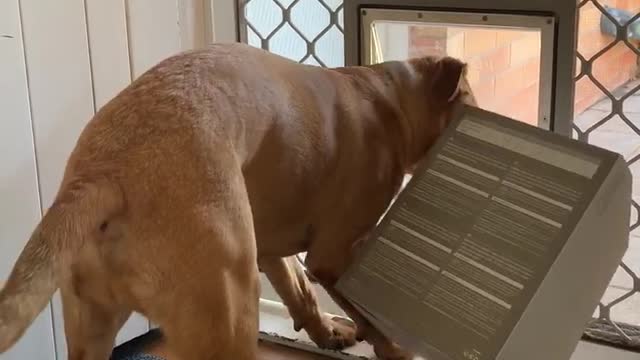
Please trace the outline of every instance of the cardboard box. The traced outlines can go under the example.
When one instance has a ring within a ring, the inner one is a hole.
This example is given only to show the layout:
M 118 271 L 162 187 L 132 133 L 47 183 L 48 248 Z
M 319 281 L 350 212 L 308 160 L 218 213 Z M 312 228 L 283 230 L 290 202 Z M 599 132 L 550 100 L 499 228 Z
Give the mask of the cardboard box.
M 436 144 L 384 217 L 353 263 L 337 284 L 337 289 L 367 316 L 383 333 L 429 360 L 564 360 L 569 359 L 628 246 L 632 174 L 620 155 L 475 108 L 465 107 Z

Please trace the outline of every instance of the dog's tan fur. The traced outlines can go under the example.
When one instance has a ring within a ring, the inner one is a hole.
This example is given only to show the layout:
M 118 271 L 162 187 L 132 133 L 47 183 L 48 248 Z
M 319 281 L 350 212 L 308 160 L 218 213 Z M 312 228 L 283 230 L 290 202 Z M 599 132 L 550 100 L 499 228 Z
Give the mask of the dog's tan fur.
M 289 309 L 297 328 L 304 328 L 321 347 L 339 348 L 356 343 L 355 327 L 351 323 L 328 318 L 319 310 L 311 284 L 293 255 L 307 250 L 306 267 L 355 321 L 359 336 L 372 343 L 383 359 L 400 359 L 409 356 L 376 331 L 332 287 L 348 264 L 357 242 L 365 238 L 398 190 L 404 174 L 418 162 L 446 126 L 454 106 L 459 102 L 475 103 L 465 78 L 465 64 L 451 58 L 428 58 L 363 67 L 327 69 L 302 65 L 241 44 L 219 44 L 207 49 L 180 54 L 163 61 L 134 82 L 97 113 L 84 130 L 68 162 L 65 175 L 57 197 L 28 242 L 0 296 L 0 354 L 17 341 L 57 289 L 61 289 L 70 360 L 106 360 L 117 332 L 132 311 L 140 311 L 162 327 L 171 348 L 182 359 L 254 359 L 256 349 L 259 289 L 258 271 L 265 272 Z

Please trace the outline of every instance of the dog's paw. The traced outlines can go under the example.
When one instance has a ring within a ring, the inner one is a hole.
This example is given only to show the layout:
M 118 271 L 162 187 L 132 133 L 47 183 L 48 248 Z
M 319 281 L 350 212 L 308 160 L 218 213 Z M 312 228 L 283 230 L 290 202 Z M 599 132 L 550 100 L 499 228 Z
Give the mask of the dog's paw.
M 336 350 L 340 350 L 355 345 L 356 341 L 356 325 L 350 320 L 338 317 L 330 318 L 325 316 L 319 329 L 306 329 L 312 340 L 321 348 Z
M 393 343 L 388 342 L 384 344 L 378 344 L 374 345 L 374 351 L 378 359 L 383 360 L 413 360 L 415 357 L 415 355 L 402 349 L 402 348 Z

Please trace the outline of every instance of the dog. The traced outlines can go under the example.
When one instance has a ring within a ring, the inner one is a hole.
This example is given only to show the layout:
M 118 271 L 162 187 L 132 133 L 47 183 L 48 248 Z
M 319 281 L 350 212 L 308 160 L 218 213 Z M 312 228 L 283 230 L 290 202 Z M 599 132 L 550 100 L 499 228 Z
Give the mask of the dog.
M 172 352 L 182 359 L 255 359 L 258 330 L 259 272 L 264 271 L 287 307 L 298 330 L 303 328 L 320 347 L 337 349 L 352 345 L 360 338 L 370 342 L 381 359 L 406 359 L 412 356 L 375 329 L 333 287 L 400 187 L 404 175 L 412 170 L 449 123 L 456 105 L 476 103 L 466 78 L 466 64 L 456 59 L 431 57 L 367 66 L 326 69 L 300 64 L 244 44 L 214 44 L 210 48 L 182 53 L 164 60 L 134 81 L 96 114 L 82 132 L 68 160 L 59 192 L 27 243 L 0 294 L 0 354 L 15 344 L 57 290 L 61 291 L 69 360 L 107 360 L 116 334 L 133 310 L 143 314 L 161 326 Z M 310 281 L 294 255 L 307 251 L 305 267 L 354 321 L 328 318 L 319 308 Z

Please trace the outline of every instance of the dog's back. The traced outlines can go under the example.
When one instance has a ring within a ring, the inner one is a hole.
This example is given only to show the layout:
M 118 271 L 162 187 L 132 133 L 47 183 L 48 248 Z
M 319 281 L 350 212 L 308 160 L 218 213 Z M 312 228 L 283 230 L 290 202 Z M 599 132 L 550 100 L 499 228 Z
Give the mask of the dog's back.
M 237 106 L 267 106 L 264 100 L 257 102 L 255 79 L 237 76 L 237 67 L 252 68 L 241 63 L 260 63 L 259 57 L 289 66 L 286 60 L 269 56 L 240 45 L 226 45 L 176 56 L 162 62 L 143 75 L 102 108 L 86 127 L 69 159 L 59 193 L 24 249 L 0 295 L 0 353 L 6 351 L 23 333 L 58 289 L 62 290 L 67 335 L 78 338 L 69 343 L 70 358 L 94 359 L 83 346 L 94 346 L 91 338 L 98 327 L 105 327 L 107 333 L 122 324 L 96 323 L 92 325 L 82 322 L 108 314 L 125 320 L 131 310 L 138 310 L 161 322 L 183 327 L 189 317 L 174 307 L 175 314 L 166 310 L 166 305 L 151 306 L 144 300 L 153 297 L 175 304 L 181 303 L 195 316 L 216 302 L 212 297 L 221 292 L 235 295 L 234 303 L 218 304 L 225 313 L 198 330 L 212 335 L 208 343 L 232 328 L 250 338 L 255 337 L 253 324 L 237 320 L 257 311 L 257 274 L 255 244 L 251 230 L 252 222 L 242 175 L 242 153 L 237 151 L 245 125 L 233 118 L 241 110 Z M 219 353 L 214 358 L 230 353 L 249 354 L 251 346 L 240 349 L 225 339 L 218 342 Z M 202 287 L 202 281 L 165 276 L 173 272 L 185 274 L 191 271 L 207 276 L 212 286 Z M 189 340 L 182 350 L 186 353 L 200 354 L 205 342 Z M 193 299 L 179 299 L 178 290 L 201 295 Z M 106 352 L 111 340 L 97 347 Z M 159 264 L 153 262 L 153 257 L 163 259 Z M 92 354 L 99 358 L 107 358 L 102 354 Z
M 393 122 L 404 116 L 392 103 L 398 100 L 420 115 L 430 108 L 436 118 L 441 114 L 423 104 L 431 94 L 426 84 L 436 80 L 421 76 L 417 94 L 390 99 L 384 88 L 391 79 L 384 69 L 358 68 L 328 70 L 299 64 L 245 45 L 227 44 L 177 55 L 157 64 L 104 106 L 87 125 L 70 157 L 58 195 L 24 249 L 6 286 L 0 291 L 0 354 L 17 340 L 59 287 L 62 293 L 70 358 L 83 360 L 104 359 L 112 347 L 114 336 L 131 311 L 139 311 L 161 325 L 181 358 L 216 359 L 222 358 L 251 359 L 255 352 L 258 294 L 257 256 L 259 249 L 282 257 L 305 249 L 311 217 L 318 228 L 349 223 L 345 236 L 363 229 L 383 211 L 399 184 L 409 152 L 424 151 L 425 144 L 402 145 L 408 130 L 422 132 L 425 125 Z M 353 204 L 335 211 L 343 196 L 350 196 Z M 280 239 L 278 243 L 256 242 L 256 237 Z M 413 76 L 407 65 L 398 65 L 404 76 Z M 442 79 L 457 82 L 459 72 Z M 429 130 L 430 140 L 438 132 Z
M 123 318 L 131 310 L 141 311 L 165 326 L 165 332 L 179 338 L 186 337 L 185 328 L 212 335 L 206 342 L 189 339 L 182 348 L 184 354 L 197 356 L 214 341 L 218 349 L 213 358 L 235 352 L 241 360 L 252 348 L 245 343 L 254 337 L 254 322 L 239 321 L 249 314 L 256 315 L 258 294 L 256 249 L 251 210 L 242 170 L 269 144 L 287 134 L 271 135 L 270 131 L 290 131 L 289 146 L 300 150 L 300 154 L 315 151 L 322 135 L 314 132 L 314 127 L 299 121 L 313 121 L 313 115 L 303 114 L 305 101 L 327 101 L 312 97 L 319 92 L 307 92 L 305 88 L 332 87 L 331 80 L 314 74 L 328 71 L 301 65 L 244 45 L 229 44 L 181 54 L 163 61 L 140 77 L 100 110 L 83 131 L 70 157 L 58 195 L 21 254 L 8 281 L 0 293 L 0 353 L 6 351 L 22 334 L 59 287 L 67 308 L 76 305 L 79 309 L 65 312 L 68 336 L 82 338 L 92 335 L 78 317 L 90 319 L 100 313 L 113 313 L 113 318 Z M 223 314 L 206 322 L 207 329 L 184 325 L 184 321 L 196 323 L 183 312 L 201 316 L 216 302 L 215 294 L 225 293 L 234 300 L 230 303 L 218 303 Z M 228 329 L 243 333 L 242 347 L 226 338 Z M 70 356 L 86 353 L 80 340 L 69 343 Z M 167 312 L 167 303 L 182 303 L 188 310 Z M 306 159 L 285 159 L 294 168 Z M 200 294 L 192 299 L 180 299 L 179 293 Z M 105 326 L 109 333 L 110 326 L 97 322 L 93 327 Z M 162 299 L 156 302 L 141 300 L 152 298 Z M 188 273 L 201 274 L 190 279 Z M 182 276 L 167 277 L 171 272 Z

